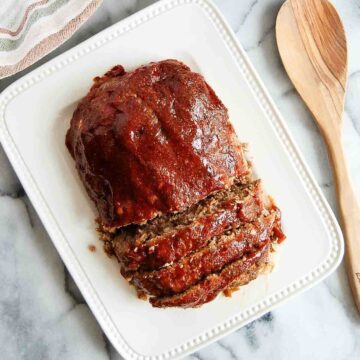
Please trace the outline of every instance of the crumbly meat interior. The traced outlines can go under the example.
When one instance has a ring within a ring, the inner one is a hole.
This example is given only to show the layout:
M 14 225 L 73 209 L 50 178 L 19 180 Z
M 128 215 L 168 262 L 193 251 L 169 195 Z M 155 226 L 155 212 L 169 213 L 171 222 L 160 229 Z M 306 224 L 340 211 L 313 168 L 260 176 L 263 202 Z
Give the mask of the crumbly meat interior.
M 230 188 L 216 192 L 180 213 L 174 213 L 160 216 L 141 225 L 129 225 L 111 233 L 99 229 L 106 251 L 117 258 L 121 268 L 121 273 L 136 289 L 140 298 L 149 298 L 150 303 L 156 307 L 197 307 L 212 300 L 221 292 L 228 295 L 239 287 L 253 280 L 268 267 L 273 249 L 273 244 L 281 242 L 284 238 L 281 228 L 281 216 L 279 210 L 268 197 L 263 194 L 260 181 L 249 178 L 237 180 Z

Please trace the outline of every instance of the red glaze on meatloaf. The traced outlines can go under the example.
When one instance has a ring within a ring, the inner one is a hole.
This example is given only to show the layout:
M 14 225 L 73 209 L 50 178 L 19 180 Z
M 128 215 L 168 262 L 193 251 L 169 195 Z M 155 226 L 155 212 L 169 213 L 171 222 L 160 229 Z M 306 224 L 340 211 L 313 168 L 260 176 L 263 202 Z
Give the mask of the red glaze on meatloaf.
M 113 252 L 121 264 L 123 274 L 139 269 L 146 270 L 154 270 L 180 259 L 193 251 L 206 245 L 212 237 L 220 235 L 229 229 L 238 227 L 243 223 L 255 221 L 264 209 L 261 199 L 260 184 L 259 180 L 246 185 L 231 187 L 232 193 L 228 190 L 217 192 L 215 196 L 206 199 L 189 208 L 186 214 L 177 214 L 179 221 L 178 225 L 173 224 L 170 218 L 160 222 L 160 218 L 155 219 L 160 223 L 158 227 L 167 231 L 156 235 L 156 226 L 150 222 L 146 226 L 138 227 L 133 234 L 125 229 L 118 236 L 114 236 L 112 243 Z
M 255 279 L 261 272 L 265 271 L 269 261 L 269 257 L 272 245 L 268 244 L 256 252 L 230 264 L 219 273 L 214 273 L 209 275 L 203 280 L 189 289 L 181 293 L 163 297 L 153 297 L 149 299 L 150 303 L 155 307 L 159 307 L 163 308 L 168 307 L 180 307 L 185 308 L 194 307 L 198 307 L 212 300 L 222 291 L 227 289 L 236 283 L 236 286 L 241 286 L 246 284 Z
M 130 72 L 125 72 L 122 66 L 116 66 L 102 77 L 94 78 L 94 84 L 85 98 L 81 101 L 73 115 L 70 128 L 66 137 L 66 144 L 75 161 L 79 173 L 88 193 L 98 209 L 100 223 L 107 228 L 114 228 L 133 223 L 141 224 L 160 214 L 182 211 L 215 191 L 229 187 L 235 179 L 247 174 L 248 168 L 241 146 L 228 119 L 227 109 L 201 75 L 193 72 L 184 64 L 175 60 L 166 60 L 147 65 Z
M 237 260 L 247 253 L 259 251 L 257 247 L 270 243 L 270 238 L 272 234 L 275 217 L 275 213 L 270 215 L 253 223 L 247 224 L 234 231 L 229 231 L 230 234 L 216 238 L 206 247 L 188 256 L 182 258 L 179 262 L 156 271 L 146 272 L 138 272 L 133 275 L 131 281 L 138 290 L 147 294 L 157 296 L 164 296 L 183 292 L 209 274 L 218 272 L 225 266 L 232 262 Z

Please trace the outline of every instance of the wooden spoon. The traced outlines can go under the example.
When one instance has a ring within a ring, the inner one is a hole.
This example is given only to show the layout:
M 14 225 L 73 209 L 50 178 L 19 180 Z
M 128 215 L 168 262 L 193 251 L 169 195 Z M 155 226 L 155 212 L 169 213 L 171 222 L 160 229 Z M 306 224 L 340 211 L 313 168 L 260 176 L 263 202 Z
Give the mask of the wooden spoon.
M 282 6 L 279 12 L 276 23 L 276 35 L 279 51 L 285 68 L 292 82 L 314 117 L 325 139 L 332 163 L 337 192 L 338 202 L 346 244 L 346 260 L 348 277 L 357 307 L 360 313 L 360 208 L 353 190 L 347 166 L 341 139 L 342 120 L 347 76 L 347 48 L 345 32 L 340 19 L 334 7 L 326 0 L 287 0 Z

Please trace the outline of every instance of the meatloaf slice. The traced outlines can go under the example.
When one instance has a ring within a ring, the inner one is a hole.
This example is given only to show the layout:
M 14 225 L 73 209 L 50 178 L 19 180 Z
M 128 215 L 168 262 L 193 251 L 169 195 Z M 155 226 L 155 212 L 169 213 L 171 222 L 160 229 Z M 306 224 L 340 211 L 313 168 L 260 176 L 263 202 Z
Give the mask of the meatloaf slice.
M 139 269 L 148 270 L 153 270 L 177 260 L 197 249 L 206 245 L 212 237 L 223 234 L 226 230 L 238 227 L 241 223 L 254 221 L 262 212 L 263 208 L 260 181 L 255 181 L 249 184 L 236 183 L 230 189 L 221 191 L 201 201 L 184 212 L 174 215 L 157 218 L 142 226 L 125 228 L 111 240 L 112 249 L 121 264 L 123 273 Z
M 212 300 L 221 292 L 232 286 L 235 281 L 238 286 L 247 284 L 265 270 L 269 262 L 271 248 L 271 244 L 268 244 L 253 254 L 249 254 L 225 267 L 220 273 L 214 273 L 209 275 L 203 280 L 189 289 L 182 293 L 169 296 L 159 297 L 151 297 L 150 300 L 151 304 L 155 307 L 180 307 L 184 308 L 197 307 Z
M 225 235 L 213 238 L 208 246 L 186 257 L 182 258 L 179 262 L 156 271 L 148 272 L 137 272 L 132 277 L 131 282 L 140 292 L 155 296 L 164 296 L 183 292 L 209 274 L 220 271 L 226 265 L 240 258 L 247 253 L 256 251 L 258 247 L 270 242 L 277 213 L 273 213 L 252 223 L 246 224 L 237 229 L 227 231 Z
M 94 79 L 94 83 L 87 95 L 82 99 L 74 113 L 66 137 L 66 144 L 76 163 L 76 167 L 90 197 L 94 202 L 98 210 L 100 223 L 109 230 L 132 223 L 141 224 L 159 215 L 182 211 L 214 192 L 231 186 L 235 179 L 248 173 L 248 165 L 241 146 L 229 121 L 228 112 L 226 108 L 200 74 L 191 71 L 189 67 L 176 60 L 165 60 L 140 67 L 127 73 L 122 66 L 118 65 L 102 76 Z

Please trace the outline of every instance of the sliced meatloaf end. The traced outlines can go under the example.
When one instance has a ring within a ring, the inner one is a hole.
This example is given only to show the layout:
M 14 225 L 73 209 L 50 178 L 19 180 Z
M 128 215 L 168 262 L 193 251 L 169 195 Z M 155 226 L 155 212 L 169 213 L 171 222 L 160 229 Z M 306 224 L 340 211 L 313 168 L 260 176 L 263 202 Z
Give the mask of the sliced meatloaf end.
M 253 223 L 246 224 L 237 229 L 227 231 L 224 235 L 214 238 L 209 245 L 202 249 L 183 258 L 178 262 L 156 271 L 146 272 L 136 272 L 131 279 L 131 283 L 140 291 L 155 296 L 164 296 L 182 292 L 198 282 L 206 276 L 214 272 L 220 271 L 223 267 L 232 262 L 237 260 L 247 253 L 256 251 L 256 247 L 269 243 L 276 217 L 275 212 L 265 217 L 259 219 Z
M 259 180 L 245 186 L 239 184 L 217 194 L 205 200 L 200 204 L 177 216 L 171 216 L 167 219 L 156 219 L 157 226 L 150 224 L 132 232 L 125 230 L 113 239 L 112 243 L 113 251 L 121 264 L 123 271 L 134 271 L 140 268 L 144 270 L 154 270 L 180 259 L 193 251 L 206 245 L 212 237 L 220 235 L 229 229 L 238 227 L 241 223 L 254 221 L 264 210 L 261 197 L 261 186 Z
M 155 307 L 163 308 L 168 307 L 180 307 L 184 308 L 197 307 L 212 300 L 221 292 L 236 280 L 237 280 L 238 284 L 244 285 L 253 280 L 266 269 L 269 262 L 271 244 L 268 244 L 250 256 L 244 258 L 234 262 L 223 269 L 220 273 L 208 275 L 206 278 L 183 293 L 170 296 L 160 297 L 154 297 L 150 298 L 151 304 Z

